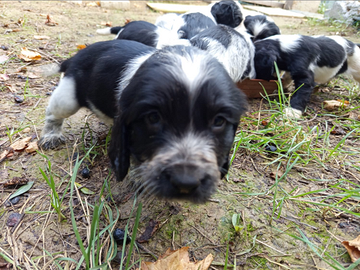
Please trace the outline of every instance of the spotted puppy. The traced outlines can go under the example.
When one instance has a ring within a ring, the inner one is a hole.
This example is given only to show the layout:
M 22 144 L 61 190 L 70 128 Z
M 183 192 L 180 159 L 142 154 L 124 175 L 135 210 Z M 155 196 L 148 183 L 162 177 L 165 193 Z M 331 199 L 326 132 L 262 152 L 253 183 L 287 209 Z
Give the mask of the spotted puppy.
M 252 79 L 256 77 L 254 63 L 255 48 L 249 34 L 245 32 L 241 33 L 226 25 L 217 25 L 203 31 L 191 39 L 190 43 L 194 46 L 206 51 L 216 58 L 225 68 L 234 82 L 238 82 L 248 78 Z
M 190 45 L 189 40 L 180 39 L 177 33 L 173 31 L 159 27 L 151 23 L 144 21 L 132 21 L 127 24 L 123 26 L 113 27 L 106 28 L 97 30 L 97 33 L 105 35 L 108 34 L 116 34 L 116 39 L 120 39 L 131 40 L 139 42 L 146 45 L 160 49 L 165 46 L 178 45 Z
M 281 32 L 279 28 L 271 18 L 267 16 L 263 15 L 259 15 L 251 16 L 250 15 L 245 17 L 244 24 L 245 27 L 247 32 L 251 35 L 254 42 L 257 40 L 263 39 L 274 35 L 278 35 L 282 33 Z
M 355 80 L 360 82 L 360 49 L 352 42 L 339 36 L 314 36 L 292 35 L 276 35 L 255 42 L 255 66 L 257 78 L 268 80 L 275 79 L 275 73 L 274 62 L 277 63 L 279 70 L 288 72 L 295 84 L 295 89 L 299 89 L 292 95 L 290 102 L 291 107 L 285 110 L 286 115 L 292 117 L 299 118 L 309 102 L 311 94 L 316 83 L 325 83 L 337 75 L 342 73 L 352 75 Z
M 121 40 L 113 40 L 93 44 L 82 50 L 60 66 L 65 75 L 51 97 L 46 113 L 46 122 L 39 145 L 44 148 L 53 148 L 64 142 L 64 137 L 60 131 L 64 118 L 71 116 L 81 107 L 88 107 L 101 118 L 114 119 L 109 155 L 113 167 L 118 180 L 123 180 L 128 173 L 131 159 L 138 167 L 137 171 L 142 178 L 141 185 L 144 191 L 161 198 L 174 199 L 185 199 L 198 203 L 205 202 L 215 191 L 218 180 L 227 172 L 229 164 L 229 154 L 240 118 L 246 107 L 246 98 L 237 88 L 221 64 L 206 52 L 190 46 L 173 46 L 158 50 L 133 41 Z

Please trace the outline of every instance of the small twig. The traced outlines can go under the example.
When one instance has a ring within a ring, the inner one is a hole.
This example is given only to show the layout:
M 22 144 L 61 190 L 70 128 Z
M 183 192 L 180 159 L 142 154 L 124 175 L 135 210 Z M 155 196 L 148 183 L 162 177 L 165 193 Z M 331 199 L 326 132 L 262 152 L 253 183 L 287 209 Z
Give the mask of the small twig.
M 289 256 L 292 254 L 287 254 L 281 251 L 280 251 L 273 247 L 257 239 L 255 239 L 255 241 L 268 247 L 283 255 L 284 256 Z
M 204 237 L 210 241 L 211 243 L 215 245 L 215 243 L 207 236 L 199 230 L 199 229 L 194 226 L 190 224 L 191 228 L 192 227 L 197 231 Z

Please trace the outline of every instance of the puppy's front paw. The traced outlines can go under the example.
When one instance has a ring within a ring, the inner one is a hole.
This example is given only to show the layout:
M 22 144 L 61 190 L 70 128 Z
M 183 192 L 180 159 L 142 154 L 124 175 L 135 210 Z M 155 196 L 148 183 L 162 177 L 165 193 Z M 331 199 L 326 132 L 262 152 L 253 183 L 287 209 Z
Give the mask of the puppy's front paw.
M 65 137 L 61 134 L 55 134 L 57 135 L 51 134 L 45 134 L 47 135 L 43 135 L 38 142 L 38 146 L 44 150 L 53 149 L 54 149 L 61 145 L 65 143 Z
M 285 116 L 285 117 L 290 118 L 296 119 L 300 119 L 302 115 L 302 112 L 300 110 L 289 107 L 283 110 L 283 112 Z

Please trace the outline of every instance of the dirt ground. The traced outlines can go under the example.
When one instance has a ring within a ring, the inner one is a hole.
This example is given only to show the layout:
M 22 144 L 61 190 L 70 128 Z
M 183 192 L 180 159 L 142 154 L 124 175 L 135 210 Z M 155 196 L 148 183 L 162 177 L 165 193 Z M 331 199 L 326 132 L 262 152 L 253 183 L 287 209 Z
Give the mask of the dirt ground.
M 334 79 L 329 85 L 319 87 L 319 92 L 313 95 L 309 108 L 300 124 L 306 129 L 319 127 L 319 135 L 338 125 L 343 131 L 327 137 L 327 147 L 343 150 L 337 159 L 325 159 L 321 164 L 312 160 L 291 166 L 283 160 L 275 161 L 275 156 L 244 145 L 239 147 L 228 177 L 219 183 L 218 192 L 208 204 L 196 205 L 185 202 L 169 202 L 139 198 L 143 205 L 137 239 L 155 222 L 154 233 L 139 245 L 139 249 L 133 252 L 132 261 L 139 259 L 150 261 L 164 253 L 166 249 L 189 246 L 190 258 L 195 261 L 203 259 L 211 252 L 214 256 L 213 269 L 238 269 L 344 269 L 352 263 L 341 241 L 355 239 L 360 233 L 359 204 L 359 146 L 359 110 L 358 87 L 350 79 Z M 50 202 L 51 189 L 40 172 L 39 167 L 49 175 L 48 162 L 40 154 L 16 151 L 0 162 L 0 180 L 2 184 L 21 179 L 34 183 L 31 189 L 19 196 L 19 201 L 10 203 L 7 198 L 20 187 L 4 185 L 0 186 L 0 269 L 75 269 L 75 263 L 55 260 L 66 257 L 79 262 L 81 251 L 71 220 L 71 204 L 81 240 L 89 240 L 90 220 L 94 204 L 99 201 L 100 191 L 107 177 L 110 187 L 106 187 L 102 197 L 109 207 L 101 217 L 99 227 L 106 227 L 118 209 L 120 218 L 111 228 L 124 228 L 128 224 L 131 233 L 135 219 L 132 211 L 134 202 L 133 191 L 128 182 L 116 183 L 109 169 L 106 148 L 109 128 L 87 110 L 83 109 L 65 121 L 64 129 L 67 139 L 66 145 L 54 151 L 39 152 L 49 157 L 58 195 L 63 198 L 61 209 L 66 219 L 60 222 Z M 37 142 L 44 124 L 45 110 L 49 97 L 59 81 L 59 75 L 46 78 L 39 76 L 39 67 L 51 63 L 58 63 L 76 53 L 79 46 L 113 38 L 96 34 L 96 29 L 105 27 L 104 24 L 122 25 L 127 20 L 145 20 L 153 23 L 160 14 L 147 9 L 143 3 L 132 2 L 132 11 L 109 10 L 96 6 L 66 2 L 0 1 L 0 60 L 7 56 L 8 60 L 0 62 L 0 153 L 7 150 L 12 142 L 28 137 Z M 274 18 L 284 34 L 340 34 L 360 44 L 360 37 L 353 28 L 337 27 L 304 19 Z M 250 101 L 250 110 L 239 127 L 239 133 L 259 129 L 261 120 L 269 118 L 269 103 L 265 100 L 255 99 Z M 338 98 L 349 100 L 354 109 L 350 112 L 334 117 L 324 112 L 321 101 Z M 93 150 L 80 167 L 76 182 L 88 189 L 83 189 L 72 196 L 68 188 L 76 157 L 82 158 L 93 145 Z M 41 60 L 28 62 L 18 58 L 23 46 L 41 54 Z M 237 233 L 232 222 L 235 213 L 239 215 L 238 225 L 241 229 Z M 119 252 L 109 266 L 118 270 Z M 19 214 L 12 225 L 10 216 L 14 212 Z M 339 148 L 335 147 L 344 139 L 348 139 Z M 101 239 L 108 247 L 110 239 Z M 277 176 L 278 167 L 281 172 L 285 177 Z M 250 140 L 247 145 L 256 144 L 255 140 Z M 345 193 L 350 190 L 354 192 L 347 197 Z M 34 36 L 48 36 L 40 40 Z M 307 193 L 299 199 L 297 195 Z

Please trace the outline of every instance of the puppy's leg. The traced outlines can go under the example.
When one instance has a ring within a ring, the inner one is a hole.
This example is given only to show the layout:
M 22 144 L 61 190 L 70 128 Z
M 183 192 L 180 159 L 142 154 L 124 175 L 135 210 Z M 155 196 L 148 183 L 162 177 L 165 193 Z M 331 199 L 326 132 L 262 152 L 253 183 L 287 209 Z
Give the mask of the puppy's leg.
M 61 130 L 64 119 L 74 114 L 79 110 L 80 106 L 77 100 L 76 95 L 76 84 L 74 78 L 65 76 L 60 82 L 58 86 L 53 93 L 46 111 L 45 125 L 43 129 L 41 137 L 38 143 L 39 146 L 44 149 L 53 149 L 57 147 L 65 142 L 65 138 L 62 134 Z
M 352 75 L 354 79 L 360 83 L 360 48 L 357 46 L 355 46 L 353 55 L 349 56 L 348 59 L 348 69 L 346 73 Z
M 291 108 L 287 108 L 283 111 L 287 117 L 296 118 L 300 118 L 308 103 L 309 103 L 312 92 L 315 85 L 314 78 L 314 74 L 310 71 L 305 72 L 297 73 L 292 73 L 291 76 L 295 83 L 295 92 L 292 96 L 290 102 Z

